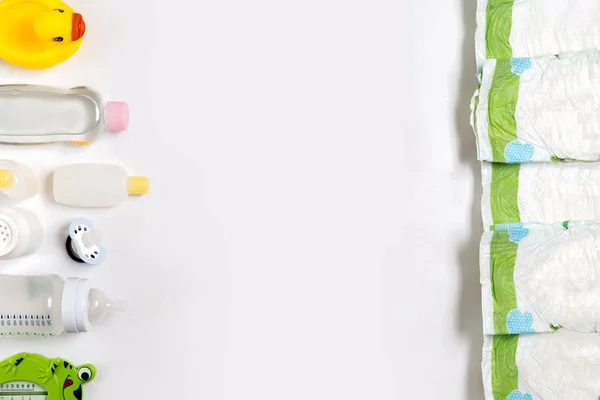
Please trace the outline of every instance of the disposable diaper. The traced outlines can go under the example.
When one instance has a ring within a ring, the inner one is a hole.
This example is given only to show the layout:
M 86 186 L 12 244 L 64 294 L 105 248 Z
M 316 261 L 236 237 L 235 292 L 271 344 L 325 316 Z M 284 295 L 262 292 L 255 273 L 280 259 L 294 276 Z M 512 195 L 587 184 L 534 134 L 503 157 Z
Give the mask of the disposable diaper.
M 582 51 L 593 49 L 600 49 L 600 2 L 592 0 L 478 0 L 476 40 L 476 50 L 479 66 L 485 58 L 492 59 L 526 58 Z
M 559 57 L 549 56 L 536 59 L 513 59 L 509 61 L 488 60 L 484 62 L 480 86 L 472 102 L 472 120 L 478 144 L 478 159 L 485 161 L 516 163 L 539 161 L 545 162 L 567 160 L 600 161 L 600 51 Z
M 483 360 L 482 365 L 486 400 L 599 400 L 600 394 L 600 335 L 594 334 L 577 333 L 561 329 L 555 333 L 541 334 L 507 335 L 485 336 L 484 341 Z
M 514 334 L 540 332 L 554 332 L 562 328 L 582 332 L 600 332 L 600 222 L 566 222 L 553 224 L 532 224 L 514 223 L 497 225 L 482 235 L 480 257 L 484 334 Z
M 600 162 L 589 163 L 581 162 L 530 163 L 520 164 L 505 164 L 482 162 L 482 182 L 483 186 L 482 211 L 484 227 L 488 228 L 495 224 L 517 222 L 526 223 L 530 222 L 551 223 L 569 221 L 579 221 L 600 220 Z

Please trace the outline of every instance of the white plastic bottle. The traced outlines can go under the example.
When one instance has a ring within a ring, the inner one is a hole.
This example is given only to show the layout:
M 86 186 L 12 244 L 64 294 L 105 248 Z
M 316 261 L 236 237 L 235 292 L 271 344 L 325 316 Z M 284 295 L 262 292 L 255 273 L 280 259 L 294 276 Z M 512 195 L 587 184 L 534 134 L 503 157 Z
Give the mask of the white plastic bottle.
M 130 176 L 126 170 L 118 165 L 106 164 L 74 164 L 61 167 L 55 170 L 53 178 L 53 192 L 55 200 L 60 203 L 77 207 L 106 207 L 115 206 L 127 199 L 129 195 L 141 195 L 147 193 L 149 189 L 149 183 L 148 178 L 139 176 Z
M 127 104 L 122 102 L 105 102 L 99 92 L 87 87 L 79 87 L 68 89 L 31 85 L 0 85 L 0 143 L 19 144 L 30 144 L 60 142 L 72 142 L 80 144 L 87 144 L 96 140 L 106 131 L 119 132 L 127 129 L 129 122 L 129 110 Z
M 23 201 L 36 195 L 39 191 L 39 181 L 37 175 L 32 169 L 25 165 L 11 160 L 0 160 L 0 199 L 4 201 L 14 202 Z
M 65 280 L 56 275 L 21 276 L 5 275 L 0 275 L 0 336 L 56 336 L 66 332 L 70 333 L 87 332 L 93 324 L 102 320 L 108 311 L 122 311 L 124 307 L 124 301 L 111 301 L 99 290 L 90 288 L 87 280 L 79 278 L 69 278 Z

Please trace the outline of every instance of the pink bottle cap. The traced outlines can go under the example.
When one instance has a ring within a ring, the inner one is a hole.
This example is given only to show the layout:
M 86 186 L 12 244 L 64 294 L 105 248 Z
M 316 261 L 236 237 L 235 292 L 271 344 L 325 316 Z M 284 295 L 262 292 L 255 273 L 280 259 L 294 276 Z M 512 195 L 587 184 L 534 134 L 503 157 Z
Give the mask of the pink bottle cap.
M 114 102 L 110 101 L 106 103 L 105 113 L 106 129 L 111 132 L 119 132 L 123 131 L 127 129 L 129 124 L 129 108 L 126 102 Z

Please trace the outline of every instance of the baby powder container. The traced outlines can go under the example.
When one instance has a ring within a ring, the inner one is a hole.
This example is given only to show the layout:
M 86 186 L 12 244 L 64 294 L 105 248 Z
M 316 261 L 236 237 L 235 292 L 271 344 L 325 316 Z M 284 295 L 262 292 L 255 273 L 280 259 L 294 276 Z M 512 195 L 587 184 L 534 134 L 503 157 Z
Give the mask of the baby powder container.
M 15 144 L 34 144 L 58 142 L 70 142 L 78 144 L 88 144 L 98 139 L 105 131 L 118 132 L 126 130 L 129 123 L 129 110 L 127 104 L 122 102 L 106 102 L 98 92 L 88 87 L 79 87 L 68 89 L 31 85 L 0 85 L 0 143 Z
M 23 201 L 36 195 L 39 191 L 39 181 L 37 176 L 33 170 L 26 165 L 10 160 L 0 160 L 0 201 L 14 202 Z
M 7 260 L 27 255 L 33 253 L 40 247 L 43 242 L 44 236 L 44 228 L 40 221 L 32 211 L 21 208 L 0 208 L 0 260 Z

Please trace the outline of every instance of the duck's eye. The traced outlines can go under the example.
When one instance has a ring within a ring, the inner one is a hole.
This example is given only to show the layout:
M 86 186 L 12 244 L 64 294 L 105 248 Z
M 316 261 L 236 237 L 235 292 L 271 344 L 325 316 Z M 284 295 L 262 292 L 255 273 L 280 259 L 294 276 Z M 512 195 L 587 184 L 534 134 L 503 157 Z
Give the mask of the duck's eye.
M 78 371 L 78 376 L 80 380 L 85 382 L 86 381 L 90 380 L 92 377 L 92 373 L 89 367 L 81 367 Z
M 63 37 L 56 37 L 55 36 L 54 41 L 59 42 L 63 42 L 64 38 L 63 40 Z
M 58 11 L 60 13 L 64 13 L 64 10 L 62 9 L 56 9 L 56 11 Z

